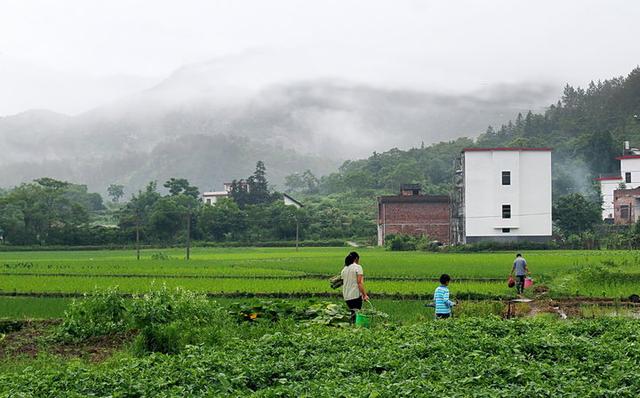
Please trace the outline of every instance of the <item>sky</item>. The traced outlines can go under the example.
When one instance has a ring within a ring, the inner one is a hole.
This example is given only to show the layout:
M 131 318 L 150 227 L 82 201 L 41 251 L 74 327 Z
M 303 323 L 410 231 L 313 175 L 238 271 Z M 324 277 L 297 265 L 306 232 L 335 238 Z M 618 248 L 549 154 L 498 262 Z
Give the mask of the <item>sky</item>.
M 624 0 L 445 1 L 413 0 L 312 1 L 274 0 L 184 0 L 178 1 L 142 0 L 0 0 L 0 116 L 41 108 L 69 114 L 76 114 L 153 86 L 184 66 L 215 61 L 239 72 L 225 75 L 226 85 L 251 88 L 294 80 L 336 78 L 389 88 L 404 88 L 436 92 L 481 93 L 502 85 L 530 83 L 557 86 L 559 94 L 563 84 L 586 85 L 589 81 L 624 75 L 640 63 L 640 2 Z M 239 67 L 238 59 L 245 60 Z

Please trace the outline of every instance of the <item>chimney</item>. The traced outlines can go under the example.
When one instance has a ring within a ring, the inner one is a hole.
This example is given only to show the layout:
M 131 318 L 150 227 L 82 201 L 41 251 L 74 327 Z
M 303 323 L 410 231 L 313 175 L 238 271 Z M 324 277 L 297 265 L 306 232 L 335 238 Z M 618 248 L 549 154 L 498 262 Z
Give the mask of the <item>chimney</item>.
M 624 141 L 624 152 L 627 153 L 625 152 L 629 151 L 630 147 L 630 142 L 628 141 Z

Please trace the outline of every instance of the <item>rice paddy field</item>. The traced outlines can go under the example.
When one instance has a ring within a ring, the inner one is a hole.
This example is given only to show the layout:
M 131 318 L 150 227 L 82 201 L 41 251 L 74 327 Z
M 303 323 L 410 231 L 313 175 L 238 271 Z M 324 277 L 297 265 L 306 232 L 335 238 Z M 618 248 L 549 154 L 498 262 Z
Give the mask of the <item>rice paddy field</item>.
M 59 316 L 71 297 L 115 287 L 123 294 L 140 294 L 158 286 L 177 287 L 204 293 L 219 299 L 256 297 L 303 298 L 323 297 L 338 300 L 340 292 L 330 288 L 326 279 L 340 272 L 348 248 L 302 248 L 298 251 L 291 248 L 194 248 L 187 262 L 181 249 L 143 250 L 139 261 L 134 252 L 121 250 L 84 251 L 0 252 L 0 317 L 36 317 Z M 374 248 L 358 248 L 365 273 L 366 285 L 373 300 L 384 303 L 412 300 L 429 300 L 441 273 L 449 273 L 453 279 L 450 288 L 452 295 L 459 299 L 476 300 L 502 300 L 514 297 L 514 291 L 505 284 L 515 254 L 510 252 L 490 253 L 452 253 L 392 252 Z M 640 254 L 633 251 L 533 251 L 524 253 L 537 286 L 543 288 L 549 298 L 587 297 L 625 300 L 632 294 L 640 293 Z
M 138 261 L 132 251 L 0 252 L 0 397 L 100 396 L 173 397 L 196 396 L 318 397 L 479 396 L 610 396 L 633 397 L 640 396 L 640 307 L 629 297 L 640 292 L 640 256 L 632 251 L 556 251 L 524 252 L 535 282 L 520 302 L 510 301 L 517 296 L 506 282 L 515 253 L 484 253 L 462 254 L 385 251 L 377 248 L 358 248 L 371 301 L 360 314 L 369 318 L 368 327 L 352 326 L 339 290 L 330 289 L 328 278 L 338 273 L 350 248 L 268 248 L 194 249 L 190 261 L 177 249 L 143 251 Z M 438 320 L 428 305 L 441 273 L 451 274 L 450 291 L 457 303 L 451 320 Z

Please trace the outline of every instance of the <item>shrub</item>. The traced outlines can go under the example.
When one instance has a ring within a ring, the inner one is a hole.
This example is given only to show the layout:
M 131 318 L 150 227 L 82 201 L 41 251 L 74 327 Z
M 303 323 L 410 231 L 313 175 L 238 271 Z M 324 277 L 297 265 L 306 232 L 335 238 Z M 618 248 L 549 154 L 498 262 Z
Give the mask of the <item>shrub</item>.
M 151 259 L 154 260 L 170 260 L 171 258 L 170 256 L 163 252 L 156 252 L 151 255 Z
M 139 329 L 140 333 L 136 340 L 136 347 L 141 351 L 172 353 L 178 352 L 182 347 L 194 341 L 193 335 L 189 338 L 189 331 L 193 328 L 214 324 L 216 320 L 220 320 L 222 311 L 207 299 L 206 295 L 196 293 L 180 288 L 169 290 L 164 284 L 160 289 L 152 290 L 142 296 L 135 297 L 132 303 L 131 314 L 132 324 Z
M 218 312 L 216 307 L 207 299 L 206 295 L 189 291 L 179 287 L 171 290 L 164 285 L 158 289 L 153 289 L 141 296 L 136 296 L 132 302 L 131 315 L 133 325 L 141 329 L 152 325 L 163 324 L 167 324 L 176 320 L 188 320 L 194 324 L 200 324 L 208 322 L 210 318 Z
M 505 251 L 534 250 L 554 250 L 559 248 L 558 244 L 552 241 L 548 242 L 529 242 L 525 241 L 513 242 L 501 242 L 487 241 L 485 242 L 473 243 L 460 245 L 456 245 L 441 247 L 439 251 L 446 252 L 450 252 L 454 253 L 456 252 L 463 253 L 482 252 Z
M 65 340 L 79 340 L 94 336 L 108 335 L 114 333 L 126 331 L 128 325 L 127 308 L 124 300 L 117 287 L 101 291 L 96 291 L 90 295 L 85 295 L 82 300 L 74 300 L 67 311 L 65 311 L 64 318 L 56 333 L 56 337 Z
M 223 325 L 219 322 L 209 325 L 196 327 L 188 321 L 176 321 L 163 325 L 156 325 L 143 329 L 136 339 L 133 346 L 134 352 L 142 355 L 151 352 L 158 352 L 166 354 L 176 354 L 180 352 L 188 345 L 192 345 L 205 344 L 209 346 L 217 345 L 223 339 Z
M 418 237 L 410 235 L 401 234 L 397 235 L 388 235 L 385 241 L 385 249 L 393 251 L 414 251 L 421 247 L 425 247 L 428 245 L 428 241 L 426 237 L 422 236 Z

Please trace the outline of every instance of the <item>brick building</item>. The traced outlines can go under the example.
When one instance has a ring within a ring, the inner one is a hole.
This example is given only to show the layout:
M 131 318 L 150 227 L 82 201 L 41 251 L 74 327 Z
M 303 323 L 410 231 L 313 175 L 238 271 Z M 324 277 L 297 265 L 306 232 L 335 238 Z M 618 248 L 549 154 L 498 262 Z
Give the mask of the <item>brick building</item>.
M 613 191 L 614 224 L 619 225 L 628 225 L 637 222 L 640 217 L 640 186 L 639 188 L 629 189 L 618 189 Z
M 419 185 L 402 185 L 400 195 L 390 196 L 382 196 L 378 198 L 378 245 L 384 245 L 386 236 L 401 234 L 420 236 L 428 236 L 433 239 L 446 244 L 450 243 L 450 198 L 446 195 L 421 195 Z

